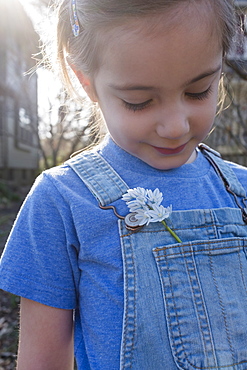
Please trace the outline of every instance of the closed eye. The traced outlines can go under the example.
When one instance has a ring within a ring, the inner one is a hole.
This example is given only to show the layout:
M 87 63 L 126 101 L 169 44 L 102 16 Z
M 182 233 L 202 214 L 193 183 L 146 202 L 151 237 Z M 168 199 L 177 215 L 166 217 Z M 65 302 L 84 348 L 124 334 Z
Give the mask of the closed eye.
M 124 100 L 123 101 L 125 108 L 134 112 L 139 111 L 141 111 L 149 106 L 152 101 L 152 99 L 150 99 L 148 100 L 138 104 L 130 103 Z M 210 95 L 212 91 L 212 87 L 210 86 L 208 89 L 202 92 L 198 93 L 191 93 L 187 92 L 186 95 L 188 97 L 193 100 L 197 100 L 202 101 L 208 98 Z
M 141 103 L 135 104 L 127 102 L 123 100 L 124 106 L 129 110 L 134 111 L 132 112 L 140 111 L 148 107 L 152 101 L 152 99 L 150 99 L 146 101 Z
M 186 95 L 187 96 L 192 99 L 195 100 L 202 100 L 200 101 L 207 99 L 210 95 L 212 91 L 211 85 L 208 89 L 202 92 L 198 93 L 191 93 L 187 92 Z

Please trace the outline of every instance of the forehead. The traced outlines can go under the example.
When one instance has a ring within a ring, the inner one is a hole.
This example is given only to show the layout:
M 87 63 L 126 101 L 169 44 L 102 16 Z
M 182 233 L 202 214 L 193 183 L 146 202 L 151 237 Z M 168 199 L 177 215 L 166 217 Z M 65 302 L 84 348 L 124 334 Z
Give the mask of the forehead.
M 101 48 L 101 57 L 103 57 L 104 51 L 107 51 L 107 47 L 111 48 L 113 42 L 127 44 L 135 37 L 146 38 L 155 39 L 158 33 L 168 34 L 175 29 L 179 29 L 181 26 L 186 27 L 185 30 L 194 29 L 196 31 L 202 27 L 204 28 L 210 38 L 213 37 L 218 41 L 220 46 L 222 43 L 222 34 L 221 23 L 217 16 L 216 6 L 214 4 L 211 0 L 198 0 L 194 1 L 186 0 L 171 6 L 164 10 L 162 8 L 156 12 L 147 15 L 131 17 L 127 16 L 122 19 L 118 19 L 100 29 L 98 33 L 98 44 L 104 45 L 104 49 Z
M 206 6 L 206 2 L 198 1 L 200 2 L 193 2 L 196 6 L 189 5 L 185 1 L 178 7 L 174 7 L 158 15 L 147 16 L 136 20 L 132 19 L 112 29 L 107 30 L 106 34 L 103 38 L 108 41 L 104 43 L 105 47 L 101 52 L 101 56 L 99 72 L 104 72 L 105 78 L 130 79 L 135 79 L 139 81 L 151 79 L 158 81 L 162 76 L 176 74 L 178 78 L 185 79 L 185 74 L 191 74 L 186 80 L 198 73 L 209 67 L 213 69 L 218 65 L 222 50 L 219 33 L 216 25 L 214 13 L 210 7 Z

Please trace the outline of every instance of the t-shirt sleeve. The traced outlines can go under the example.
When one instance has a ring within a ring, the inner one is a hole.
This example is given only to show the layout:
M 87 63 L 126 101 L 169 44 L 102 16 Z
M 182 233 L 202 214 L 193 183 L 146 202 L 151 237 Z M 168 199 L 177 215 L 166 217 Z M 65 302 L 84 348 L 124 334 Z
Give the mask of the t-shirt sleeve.
M 69 205 L 57 189 L 51 178 L 45 174 L 41 174 L 38 178 L 22 206 L 9 237 L 1 259 L 0 268 L 0 288 L 15 294 L 41 303 L 49 306 L 66 309 L 72 309 L 76 308 L 77 302 L 77 287 L 79 276 L 79 272 L 77 258 L 77 248 L 73 230 L 73 223 Z

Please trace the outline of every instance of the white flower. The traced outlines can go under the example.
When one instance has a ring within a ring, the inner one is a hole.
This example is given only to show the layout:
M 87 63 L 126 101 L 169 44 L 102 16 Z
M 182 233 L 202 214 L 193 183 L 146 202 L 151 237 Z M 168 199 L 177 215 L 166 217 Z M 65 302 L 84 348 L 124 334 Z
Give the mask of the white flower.
M 146 190 L 144 188 L 138 187 L 133 189 L 128 189 L 126 194 L 123 195 L 122 198 L 124 201 L 128 202 L 136 198 L 136 200 L 145 200 L 146 196 Z
M 146 203 L 143 203 L 138 200 L 132 200 L 128 202 L 127 201 L 127 205 L 131 213 L 132 212 L 136 212 L 140 209 L 148 209 L 148 207 L 144 204 Z
M 166 208 L 161 204 L 163 200 L 163 196 L 157 187 L 154 191 L 146 189 L 139 187 L 132 189 L 128 189 L 127 193 L 122 196 L 122 198 L 126 203 L 131 213 L 129 216 L 134 215 L 134 218 L 139 222 L 139 226 L 147 225 L 151 222 L 161 222 L 170 233 L 176 240 L 177 242 L 181 243 L 180 239 L 173 230 L 171 230 L 164 220 L 170 216 L 172 212 L 172 205 Z M 127 221 L 125 226 L 131 226 Z M 127 215 L 126 218 L 130 219 Z
M 147 189 L 146 191 L 146 195 L 148 199 L 148 203 L 159 205 L 160 205 L 163 200 L 163 196 L 161 192 L 160 192 L 158 188 L 157 188 L 152 192 L 151 190 Z
M 162 199 L 163 201 L 163 196 L 157 187 L 154 191 L 146 189 L 139 187 L 133 189 L 129 189 L 126 194 L 124 194 L 122 198 L 126 203 L 131 213 L 136 213 L 136 217 L 140 222 L 139 226 L 146 224 L 148 225 L 151 222 L 160 222 L 165 219 L 169 217 L 172 211 L 172 206 L 166 208 L 161 205 Z
M 148 211 L 148 215 L 149 215 L 151 219 L 150 222 L 160 222 L 169 217 L 172 212 L 172 208 L 171 204 L 170 206 L 166 208 L 162 206 L 163 205 L 157 206 L 155 203 L 153 206 L 153 209 Z
M 152 222 L 149 214 L 147 210 L 140 209 L 135 213 L 135 217 L 139 222 L 139 226 L 142 226 L 146 224 L 148 225 L 151 221 Z

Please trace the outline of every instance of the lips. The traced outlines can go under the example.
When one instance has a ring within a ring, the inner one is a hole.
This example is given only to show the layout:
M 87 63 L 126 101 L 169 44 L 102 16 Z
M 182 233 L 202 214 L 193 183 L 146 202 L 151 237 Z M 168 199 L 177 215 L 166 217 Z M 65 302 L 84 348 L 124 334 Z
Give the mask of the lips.
M 178 147 L 174 148 L 169 148 L 153 147 L 153 148 L 160 153 L 164 155 L 173 155 L 178 154 L 183 151 L 187 144 L 188 143 L 184 144 Z

